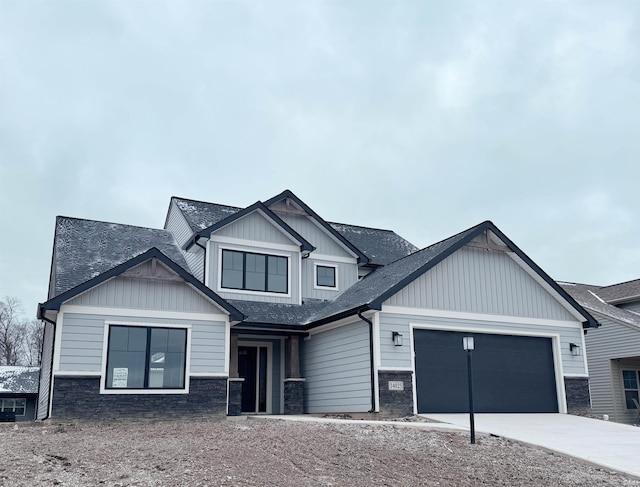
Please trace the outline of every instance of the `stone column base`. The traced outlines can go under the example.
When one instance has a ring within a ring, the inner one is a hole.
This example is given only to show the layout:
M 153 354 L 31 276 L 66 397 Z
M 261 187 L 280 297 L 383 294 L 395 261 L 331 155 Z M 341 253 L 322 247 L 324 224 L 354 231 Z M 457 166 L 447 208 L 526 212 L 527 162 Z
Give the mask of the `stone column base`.
M 229 378 L 228 381 L 229 392 L 228 399 L 228 416 L 237 416 L 241 415 L 242 403 L 242 389 L 244 378 Z
M 284 380 L 284 414 L 289 415 L 299 415 L 304 413 L 303 392 L 303 387 L 305 379 L 301 378 L 290 378 Z
M 381 415 L 387 417 L 403 417 L 413 415 L 413 396 L 412 371 L 378 371 L 379 391 L 379 410 Z
M 565 377 L 564 379 L 566 400 L 567 400 L 567 413 L 581 416 L 590 415 L 592 411 L 591 409 L 589 385 L 589 379 L 580 377 Z

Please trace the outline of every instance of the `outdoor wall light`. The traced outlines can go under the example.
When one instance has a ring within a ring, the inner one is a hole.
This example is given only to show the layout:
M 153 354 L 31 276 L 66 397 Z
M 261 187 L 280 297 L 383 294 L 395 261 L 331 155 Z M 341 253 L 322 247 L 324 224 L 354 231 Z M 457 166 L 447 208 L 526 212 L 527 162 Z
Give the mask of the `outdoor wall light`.
M 397 332 L 392 332 L 392 339 L 395 346 L 402 346 L 403 344 L 403 336 L 401 333 Z
M 463 337 L 463 347 L 465 351 L 470 351 L 474 350 L 474 337 L 472 336 L 467 336 Z
M 574 356 L 580 356 L 581 354 L 580 350 L 580 346 L 574 343 L 570 343 L 569 346 L 571 353 Z

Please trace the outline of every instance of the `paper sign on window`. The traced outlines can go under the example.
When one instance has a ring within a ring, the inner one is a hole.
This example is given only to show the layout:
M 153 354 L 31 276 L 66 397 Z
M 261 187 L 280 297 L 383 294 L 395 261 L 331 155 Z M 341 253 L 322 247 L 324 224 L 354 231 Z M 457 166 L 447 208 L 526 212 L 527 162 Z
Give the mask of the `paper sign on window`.
M 113 371 L 112 387 L 116 388 L 117 387 L 121 387 L 126 388 L 128 380 L 128 368 L 114 368 Z

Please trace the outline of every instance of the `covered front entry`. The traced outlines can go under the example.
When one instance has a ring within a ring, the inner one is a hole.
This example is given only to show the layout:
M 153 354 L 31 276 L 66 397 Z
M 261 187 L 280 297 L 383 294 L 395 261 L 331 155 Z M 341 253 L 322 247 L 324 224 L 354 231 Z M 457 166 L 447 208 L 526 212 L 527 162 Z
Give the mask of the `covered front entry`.
M 458 413 L 468 411 L 467 374 L 466 353 L 463 349 L 463 336 L 475 336 L 473 358 L 474 408 L 476 412 L 496 413 L 501 412 L 558 412 L 558 404 L 552 343 L 551 338 L 494 334 L 488 334 L 415 329 L 414 334 L 416 383 L 418 413 Z

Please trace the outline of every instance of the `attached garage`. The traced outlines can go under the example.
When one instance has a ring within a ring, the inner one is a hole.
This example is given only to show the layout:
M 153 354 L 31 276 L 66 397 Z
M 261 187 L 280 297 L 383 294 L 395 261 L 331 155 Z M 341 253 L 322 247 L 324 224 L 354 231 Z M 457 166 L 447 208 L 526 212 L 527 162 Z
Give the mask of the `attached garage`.
M 467 378 L 467 358 L 462 346 L 462 336 L 474 336 L 473 367 L 474 405 L 475 412 L 494 413 L 549 413 L 558 412 L 558 401 L 552 342 L 552 338 L 500 334 L 468 333 L 436 330 L 414 329 L 415 373 L 418 413 L 459 413 L 468 411 Z

